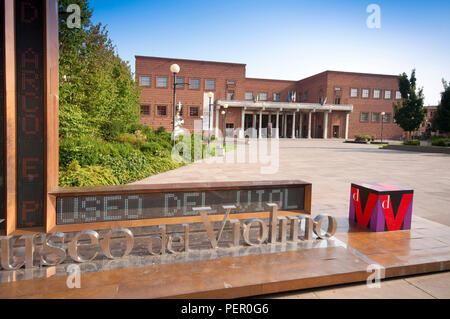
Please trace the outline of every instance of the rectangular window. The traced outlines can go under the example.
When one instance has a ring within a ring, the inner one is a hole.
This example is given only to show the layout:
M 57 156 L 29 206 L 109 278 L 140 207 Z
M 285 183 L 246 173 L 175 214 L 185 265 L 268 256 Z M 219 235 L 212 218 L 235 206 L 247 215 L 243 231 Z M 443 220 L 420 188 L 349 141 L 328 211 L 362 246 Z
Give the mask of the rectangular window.
M 378 113 L 372 113 L 372 122 L 377 123 L 380 121 L 380 113 L 376 112 Z
M 245 99 L 248 100 L 253 100 L 253 93 L 251 92 L 246 92 L 245 95 Z
M 185 86 L 181 84 L 186 82 L 184 82 L 184 78 L 178 78 L 177 76 L 176 81 L 178 90 L 179 89 L 183 89 L 184 87 Z
M 199 89 L 200 87 L 200 80 L 198 79 L 190 79 L 190 89 Z
M 157 77 L 157 87 L 162 88 L 167 88 L 168 82 L 168 78 L 166 77 L 159 76 L 161 77 Z
M 341 103 L 341 97 L 340 96 L 336 96 L 335 99 L 334 104 L 336 105 L 340 105 Z
M 267 99 L 267 93 L 262 92 L 261 94 L 260 92 L 260 100 L 262 101 L 266 101 Z
M 308 99 L 308 92 L 305 92 L 304 95 L 304 99 L 302 100 L 307 101 Z
M 379 99 L 381 96 L 381 91 L 379 89 L 375 89 L 373 92 L 373 98 L 375 99 Z
M 369 89 L 363 89 L 362 92 L 362 97 L 365 98 L 369 98 Z
M 215 80 L 206 80 L 205 82 L 205 86 L 206 90 L 215 90 Z
M 386 123 L 390 123 L 391 121 L 391 113 L 386 113 L 383 117 L 383 122 Z
M 166 116 L 167 114 L 167 106 L 163 105 L 158 105 L 157 108 L 157 115 L 160 116 Z
M 402 95 L 400 91 L 396 91 L 396 99 L 400 100 L 401 98 L 402 100 Z
M 385 99 L 391 99 L 391 91 L 389 90 L 385 90 Z
M 193 117 L 198 117 L 199 115 L 199 108 L 197 107 L 190 107 L 190 116 Z
M 140 86 L 145 87 L 150 87 L 151 85 L 151 77 L 149 76 L 140 76 Z
M 358 97 L 358 89 L 354 88 L 352 88 L 351 91 L 351 97 Z
M 148 105 L 141 105 L 141 115 L 150 115 L 150 106 Z
M 233 91 L 228 91 L 227 94 L 227 100 L 230 101 L 234 100 L 235 98 L 235 92 Z
M 274 93 L 273 98 L 274 101 L 280 101 L 281 99 L 281 94 L 279 93 Z
M 369 118 L 369 113 L 367 112 L 361 112 L 361 122 L 368 122 Z

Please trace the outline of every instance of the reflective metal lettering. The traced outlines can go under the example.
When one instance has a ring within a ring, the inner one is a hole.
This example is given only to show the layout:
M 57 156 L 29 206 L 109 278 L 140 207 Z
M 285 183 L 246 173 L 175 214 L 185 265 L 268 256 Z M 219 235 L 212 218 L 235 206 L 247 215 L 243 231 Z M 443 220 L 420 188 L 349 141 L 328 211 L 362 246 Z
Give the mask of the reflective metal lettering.
M 97 246 L 99 243 L 99 234 L 96 232 L 91 230 L 87 230 L 81 232 L 77 234 L 69 244 L 68 248 L 69 256 L 75 261 L 80 263 L 84 263 L 92 261 L 97 256 L 98 252 L 94 252 L 96 253 L 90 258 L 88 259 L 82 258 L 79 254 L 78 248 L 84 246 Z M 90 244 L 79 244 L 78 242 L 81 237 L 85 235 L 89 237 L 90 241 Z

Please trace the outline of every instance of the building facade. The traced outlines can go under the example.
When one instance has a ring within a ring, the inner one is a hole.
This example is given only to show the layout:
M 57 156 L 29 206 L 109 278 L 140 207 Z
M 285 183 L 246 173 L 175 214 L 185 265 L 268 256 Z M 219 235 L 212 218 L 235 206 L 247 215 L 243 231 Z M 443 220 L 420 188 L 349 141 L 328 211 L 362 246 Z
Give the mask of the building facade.
M 246 64 L 136 56 L 136 78 L 142 90 L 141 99 L 141 123 L 155 128 L 164 127 L 171 132 L 173 113 L 173 76 L 170 71 L 171 64 L 178 64 L 181 70 L 177 75 L 176 103 L 182 105 L 182 116 L 185 128 L 193 131 L 195 121 L 202 121 L 203 129 L 217 135 L 221 135 L 225 126 L 228 135 L 243 135 L 250 128 L 254 128 L 252 137 L 321 138 L 334 138 L 351 139 L 357 134 L 363 134 L 388 139 L 400 139 L 403 134 L 402 129 L 393 122 L 393 103 L 401 101 L 397 76 L 346 72 L 328 71 L 297 81 L 246 78 Z

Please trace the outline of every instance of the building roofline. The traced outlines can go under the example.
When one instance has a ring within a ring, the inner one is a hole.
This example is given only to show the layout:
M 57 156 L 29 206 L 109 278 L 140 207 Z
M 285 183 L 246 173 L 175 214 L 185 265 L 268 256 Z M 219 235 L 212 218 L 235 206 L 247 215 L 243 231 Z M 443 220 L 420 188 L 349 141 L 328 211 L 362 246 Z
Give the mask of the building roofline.
M 397 78 L 399 75 L 380 74 L 372 73 L 366 73 L 343 71 L 328 70 L 303 78 L 299 80 L 289 80 L 275 79 L 255 78 L 247 77 L 244 79 L 253 80 L 271 81 L 290 82 L 298 82 L 315 77 L 323 75 L 327 75 L 331 73 L 337 74 L 341 74 L 369 76 L 377 76 L 393 78 L 393 77 Z M 243 63 L 223 62 L 215 61 L 199 60 L 189 59 L 173 58 L 163 57 L 149 56 L 135 55 L 135 59 L 150 59 L 155 60 L 176 61 L 187 62 L 202 63 L 213 64 L 230 65 L 241 66 L 245 67 L 248 65 Z
M 352 72 L 348 71 L 340 71 L 328 70 L 321 73 L 330 73 L 347 74 L 363 75 L 370 76 L 376 76 L 393 77 L 398 78 L 398 75 L 383 74 L 371 73 Z
M 336 74 L 358 75 L 363 76 L 377 76 L 393 78 L 398 78 L 398 75 L 381 74 L 371 73 L 354 72 L 346 71 L 345 71 L 326 70 L 326 71 L 321 72 L 304 78 L 298 81 L 299 82 L 312 78 L 322 76 L 326 76 L 331 73 Z
M 259 78 L 254 78 L 246 77 L 245 80 L 249 80 L 266 81 L 273 81 L 288 82 L 292 82 L 296 83 L 299 81 L 297 80 L 291 80 L 275 79 Z
M 199 60 L 189 59 L 173 58 L 163 57 L 147 56 L 135 55 L 135 59 L 137 60 L 139 58 L 145 59 L 162 60 L 178 61 L 189 62 L 202 63 L 221 64 L 231 65 L 246 66 L 246 64 L 238 63 L 225 62 L 213 61 Z

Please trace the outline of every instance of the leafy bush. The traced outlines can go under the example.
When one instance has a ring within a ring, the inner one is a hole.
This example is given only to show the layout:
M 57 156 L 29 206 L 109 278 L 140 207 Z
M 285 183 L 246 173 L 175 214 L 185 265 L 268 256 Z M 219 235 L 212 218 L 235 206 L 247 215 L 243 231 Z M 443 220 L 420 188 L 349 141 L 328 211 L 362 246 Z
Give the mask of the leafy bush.
M 367 135 L 355 134 L 355 141 L 358 142 L 366 142 L 370 140 L 371 140 L 371 136 L 369 135 Z
M 431 141 L 433 146 L 439 146 L 444 147 L 448 146 L 448 143 L 450 143 L 450 138 L 436 137 L 432 137 Z
M 116 178 L 111 170 L 103 167 L 97 166 L 89 166 L 85 168 L 82 168 L 77 161 L 73 161 L 65 170 L 61 170 L 59 176 L 59 185 L 63 187 L 81 187 L 90 186 L 113 185 L 118 185 L 120 181 Z
M 160 144 L 155 142 L 146 142 L 141 146 L 140 150 L 144 153 L 152 156 L 165 157 L 170 157 L 170 152 Z
M 161 127 L 158 128 L 157 131 L 158 134 L 163 133 L 167 132 L 166 131 L 166 128 L 161 126 Z
M 74 161 L 76 161 L 83 167 L 94 165 L 98 165 L 99 157 L 102 141 L 88 136 L 77 138 L 65 138 L 60 140 L 60 166 L 64 168 Z
M 119 142 L 124 143 L 128 143 L 136 147 L 140 147 L 145 143 L 146 139 L 146 137 L 139 132 L 141 131 L 137 131 L 133 134 L 127 133 L 121 134 L 117 140 Z
M 420 146 L 420 141 L 416 140 L 408 140 L 404 142 L 404 145 L 416 146 Z

